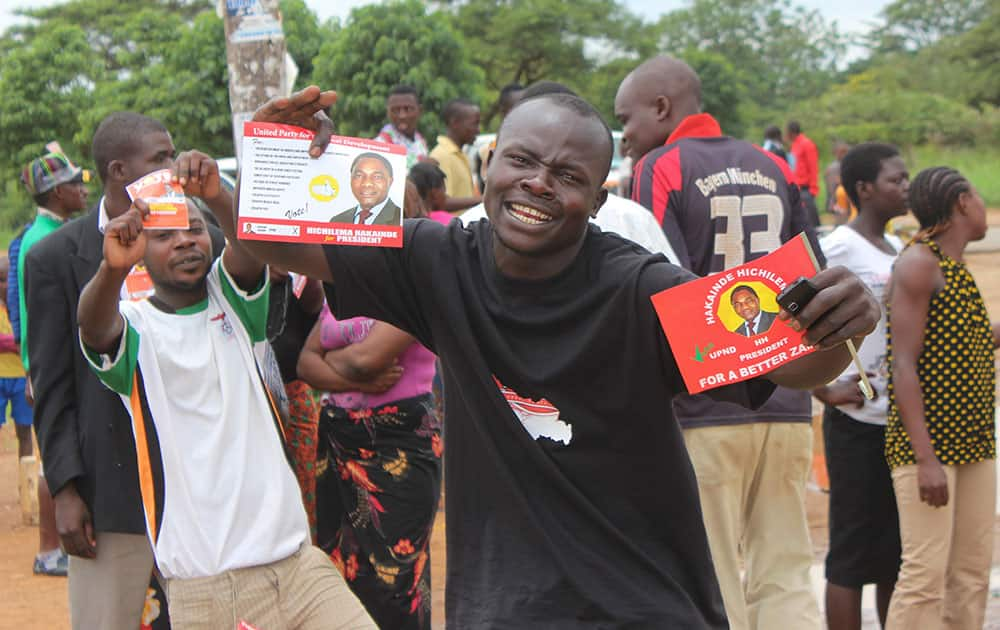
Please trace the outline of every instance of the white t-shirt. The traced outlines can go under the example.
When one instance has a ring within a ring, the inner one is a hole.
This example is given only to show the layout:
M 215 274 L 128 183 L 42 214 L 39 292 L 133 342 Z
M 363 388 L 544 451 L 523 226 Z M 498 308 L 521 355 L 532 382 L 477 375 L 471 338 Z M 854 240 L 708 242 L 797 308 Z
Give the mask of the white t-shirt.
M 652 253 L 662 253 L 672 264 L 678 264 L 678 258 L 655 217 L 643 206 L 626 198 L 610 193 L 604 205 L 600 209 L 596 218 L 591 219 L 602 231 L 615 233 L 642 246 Z M 488 219 L 484 204 L 480 203 L 463 213 L 460 218 L 465 227 L 480 219 Z
M 856 420 L 871 424 L 886 425 L 888 402 L 887 384 L 888 380 L 888 367 L 886 361 L 886 320 L 884 304 L 885 292 L 896 256 L 885 253 L 847 225 L 836 228 L 833 232 L 820 240 L 820 244 L 829 266 L 841 265 L 855 273 L 870 289 L 882 308 L 882 314 L 875 330 L 865 339 L 858 352 L 862 364 L 868 374 L 874 374 L 871 383 L 878 395 L 874 401 L 866 401 L 862 408 L 853 405 L 839 406 L 839 410 Z M 898 253 L 904 246 L 898 237 L 886 233 L 885 238 Z M 854 379 L 858 371 L 853 361 L 838 379 Z
M 146 300 L 119 303 L 126 327 L 115 357 L 97 355 L 84 346 L 84 353 L 105 385 L 119 394 L 132 420 L 147 529 L 159 570 L 168 578 L 192 578 L 216 575 L 229 570 L 270 563 L 290 556 L 309 540 L 309 530 L 298 484 L 283 450 L 280 426 L 257 364 L 266 343 L 268 283 L 252 295 L 242 291 L 223 269 L 220 256 L 207 277 L 208 299 L 174 314 L 163 312 Z

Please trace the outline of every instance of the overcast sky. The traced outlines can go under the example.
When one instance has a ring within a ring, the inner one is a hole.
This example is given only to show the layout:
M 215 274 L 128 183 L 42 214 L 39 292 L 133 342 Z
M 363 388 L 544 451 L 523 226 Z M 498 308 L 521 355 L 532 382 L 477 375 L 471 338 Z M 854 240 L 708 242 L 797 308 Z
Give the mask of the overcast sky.
M 875 21 L 880 10 L 887 4 L 889 0 L 840 0 L 834 3 L 827 0 L 797 0 L 797 3 L 808 8 L 817 9 L 828 19 L 835 20 L 845 33 L 860 33 L 865 31 L 870 23 Z M 306 4 L 314 10 L 322 21 L 330 17 L 345 18 L 354 7 L 370 3 L 370 0 L 306 0 Z M 687 5 L 687 0 L 623 0 L 625 5 L 635 13 L 651 21 L 663 13 Z M 58 4 L 60 0 L 2 0 L 0 10 L 0 31 L 5 30 L 15 19 L 11 11 L 16 7 L 34 7 Z

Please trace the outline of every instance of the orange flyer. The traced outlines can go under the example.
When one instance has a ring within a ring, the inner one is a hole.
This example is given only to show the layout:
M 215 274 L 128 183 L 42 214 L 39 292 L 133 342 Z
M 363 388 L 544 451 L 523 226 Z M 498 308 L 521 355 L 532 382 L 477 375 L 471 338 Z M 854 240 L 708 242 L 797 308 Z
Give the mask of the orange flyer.
M 187 199 L 182 188 L 179 183 L 172 181 L 172 172 L 168 169 L 164 169 L 147 174 L 129 185 L 125 189 L 132 200 L 143 199 L 148 203 L 150 212 L 143 222 L 143 226 L 148 229 L 188 229 L 189 225 Z
M 155 293 L 155 289 L 151 277 L 146 269 L 143 265 L 139 264 L 134 266 L 125 279 L 125 291 L 127 296 L 130 301 L 138 301 L 149 297 Z
M 804 332 L 797 332 L 777 318 L 779 308 L 775 299 L 782 290 L 800 277 L 810 278 L 820 270 L 805 235 L 801 234 L 775 251 L 751 262 L 668 289 L 654 295 L 651 299 L 684 381 L 691 394 L 761 376 L 784 364 L 815 351 L 802 343 Z

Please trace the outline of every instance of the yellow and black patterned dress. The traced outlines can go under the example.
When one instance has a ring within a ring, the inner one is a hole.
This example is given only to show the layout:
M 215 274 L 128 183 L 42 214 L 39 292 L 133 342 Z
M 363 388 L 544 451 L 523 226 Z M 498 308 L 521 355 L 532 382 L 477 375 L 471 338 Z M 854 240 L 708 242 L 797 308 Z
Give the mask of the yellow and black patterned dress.
M 926 244 L 936 256 L 945 280 L 945 286 L 930 299 L 923 345 L 918 361 L 918 376 L 924 403 L 926 426 L 937 457 L 943 465 L 969 464 L 995 458 L 995 377 L 993 336 L 985 305 L 974 279 L 965 265 L 943 254 L 935 242 L 929 239 L 918 242 Z M 902 423 L 893 383 L 893 355 L 891 320 L 887 330 L 888 363 L 890 368 L 888 425 L 886 435 L 886 456 L 890 468 L 916 463 L 911 441 Z

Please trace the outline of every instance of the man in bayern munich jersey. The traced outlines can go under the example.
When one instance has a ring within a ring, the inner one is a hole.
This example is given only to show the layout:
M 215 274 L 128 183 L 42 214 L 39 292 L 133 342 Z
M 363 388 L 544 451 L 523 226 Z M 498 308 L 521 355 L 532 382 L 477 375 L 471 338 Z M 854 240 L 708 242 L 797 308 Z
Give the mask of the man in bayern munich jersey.
M 706 529 L 731 628 L 735 630 L 787 627 L 818 630 L 821 621 L 809 578 L 812 555 L 804 503 L 812 450 L 811 405 L 808 393 L 779 388 L 765 405 L 755 412 L 701 395 L 676 397 L 674 406 L 698 479 Z M 701 111 L 700 79 L 686 63 L 664 56 L 644 62 L 624 79 L 616 95 L 615 114 L 622 124 L 625 147 L 635 162 L 633 199 L 653 211 L 684 267 L 704 276 L 762 257 L 804 230 L 818 256 L 820 252 L 786 163 L 748 142 L 724 136 L 715 118 Z M 740 566 L 745 567 L 745 582 L 741 581 Z

